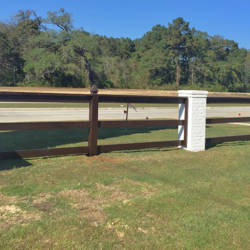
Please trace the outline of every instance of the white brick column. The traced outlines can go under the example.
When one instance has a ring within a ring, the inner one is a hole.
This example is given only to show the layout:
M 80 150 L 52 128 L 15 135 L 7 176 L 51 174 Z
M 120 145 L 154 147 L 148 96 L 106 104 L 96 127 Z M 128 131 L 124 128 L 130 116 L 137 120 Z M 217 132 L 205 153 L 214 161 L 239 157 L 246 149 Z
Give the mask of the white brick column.
M 178 96 L 183 97 L 188 97 L 188 120 L 187 127 L 188 125 L 187 132 L 187 146 L 185 149 L 195 152 L 205 150 L 205 140 L 206 118 L 206 101 L 208 93 L 207 91 L 189 90 L 178 90 Z M 184 120 L 185 118 L 185 104 L 179 104 L 179 119 Z M 178 140 L 184 140 L 184 126 L 180 125 L 178 128 Z

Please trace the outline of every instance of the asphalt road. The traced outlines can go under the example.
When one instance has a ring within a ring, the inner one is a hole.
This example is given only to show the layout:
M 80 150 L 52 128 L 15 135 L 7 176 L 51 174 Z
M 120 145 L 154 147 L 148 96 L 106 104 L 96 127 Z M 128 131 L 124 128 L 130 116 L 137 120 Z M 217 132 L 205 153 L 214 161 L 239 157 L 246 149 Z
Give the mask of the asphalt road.
M 0 108 L 0 122 L 20 122 L 43 121 L 61 121 L 84 120 L 88 120 L 88 108 Z M 168 108 L 156 107 L 149 108 L 148 106 L 144 108 L 137 108 L 137 111 L 130 109 L 129 112 L 129 119 L 146 119 L 147 116 L 150 119 L 165 118 L 176 119 L 178 116 L 178 112 L 177 108 L 173 108 L 169 107 Z M 233 106 L 226 107 L 207 107 L 207 117 L 239 117 L 239 113 L 241 117 L 247 116 L 250 117 L 250 106 L 246 107 L 242 106 L 232 107 Z M 120 107 L 116 108 L 99 108 L 99 119 L 119 119 L 124 120 L 126 116 L 124 113 L 124 108 Z

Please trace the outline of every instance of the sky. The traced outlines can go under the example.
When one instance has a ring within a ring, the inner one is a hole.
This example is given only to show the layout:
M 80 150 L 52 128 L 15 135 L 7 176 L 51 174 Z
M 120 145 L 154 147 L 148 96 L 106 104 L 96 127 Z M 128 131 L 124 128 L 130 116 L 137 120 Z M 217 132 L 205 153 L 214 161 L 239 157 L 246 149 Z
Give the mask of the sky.
M 7 21 L 19 10 L 32 9 L 36 11 L 38 15 L 45 17 L 48 11 L 54 11 L 63 8 L 73 16 L 74 25 L 77 29 L 81 27 L 85 30 L 91 33 L 115 37 L 129 37 L 133 39 L 142 37 L 146 32 L 150 31 L 154 25 L 159 24 L 167 26 L 174 19 L 178 17 L 182 17 L 190 23 L 190 27 L 194 27 L 199 30 L 206 32 L 210 35 L 220 35 L 227 39 L 237 41 L 240 47 L 250 49 L 250 0 L 154 0 L 66 0 L 44 0 L 40 1 L 32 0 L 0 0 L 0 21 Z

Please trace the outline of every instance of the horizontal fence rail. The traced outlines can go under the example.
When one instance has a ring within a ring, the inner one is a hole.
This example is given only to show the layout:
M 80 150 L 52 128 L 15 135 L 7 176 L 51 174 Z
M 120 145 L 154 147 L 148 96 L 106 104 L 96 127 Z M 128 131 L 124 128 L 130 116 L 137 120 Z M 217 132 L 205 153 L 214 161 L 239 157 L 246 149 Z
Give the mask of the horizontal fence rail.
M 46 130 L 61 129 L 84 128 L 89 128 L 90 126 L 90 122 L 88 121 L 59 121 L 57 122 L 10 122 L 0 123 L 0 130 L 4 131 L 9 130 Z M 184 125 L 185 121 L 183 120 L 133 120 L 125 121 L 117 120 L 113 120 L 111 121 L 98 121 L 98 127 L 101 128 L 108 128 L 131 127 L 135 127 L 133 128 L 140 127 L 169 126 L 171 126 Z
M 83 121 L 33 122 L 24 122 L 0 123 L 0 130 L 4 131 L 11 130 L 38 130 L 65 129 L 84 128 L 89 130 L 88 142 L 88 146 L 79 147 L 24 150 L 20 150 L 11 152 L 0 152 L 0 159 L 40 157 L 48 156 L 71 155 L 87 154 L 91 156 L 101 153 L 122 150 L 135 150 L 149 148 L 187 146 L 188 120 L 188 98 L 184 97 L 164 96 L 149 96 L 127 95 L 118 95 L 98 94 L 97 88 L 91 88 L 91 94 L 74 94 L 52 93 L 39 93 L 17 92 L 0 92 L 0 102 L 64 102 L 89 103 L 89 121 Z M 131 120 L 127 121 L 121 120 L 98 120 L 98 103 L 147 103 L 170 104 L 185 104 L 185 120 Z M 169 127 L 178 126 L 183 126 L 184 130 L 184 140 L 148 142 L 133 143 L 106 145 L 98 145 L 98 132 L 99 128 L 146 127 L 153 127 L 155 126 Z M 250 98 L 242 97 L 207 97 L 207 103 L 241 103 L 250 104 Z M 205 139 L 207 144 L 234 141 L 239 141 L 250 140 L 250 135 L 241 135 L 239 136 L 233 136 L 209 138 Z M 245 122 L 250 122 L 250 117 L 230 117 L 228 118 L 206 118 L 206 124 Z
M 0 92 L 0 102 L 67 102 L 84 103 L 89 102 L 91 98 L 91 95 L 87 94 L 70 94 L 50 93 L 37 93 L 17 92 Z
M 186 98 L 182 97 L 166 96 L 148 96 L 128 95 L 98 95 L 99 99 L 99 102 L 107 102 L 111 103 L 113 102 L 118 103 L 116 102 L 133 103 L 149 103 L 168 104 L 175 104 L 184 103 Z
M 213 144 L 226 142 L 237 141 L 243 141 L 250 140 L 250 135 L 236 135 L 232 136 L 226 136 L 220 137 L 206 138 L 206 145 Z M 250 104 L 250 98 L 244 97 L 208 97 L 207 99 L 207 103 L 235 103 L 246 104 Z M 230 117 L 228 118 L 207 118 L 206 121 L 207 124 L 211 124 L 230 123 L 237 123 L 250 122 L 250 117 Z
M 0 101 L 3 102 L 68 102 L 85 103 L 90 101 L 93 96 L 90 94 L 74 94 L 52 93 L 40 93 L 18 92 L 0 92 Z M 131 103 L 129 102 L 138 103 L 155 103 L 168 104 L 168 103 L 172 104 L 185 103 L 185 97 L 163 96 L 150 96 L 128 95 L 118 95 L 98 94 L 98 102 L 110 103 L 114 102 L 115 103 Z
M 113 121 L 99 121 L 98 124 L 100 128 L 110 128 L 129 127 L 141 127 L 166 126 L 171 126 L 184 125 L 185 120 L 138 120 L 120 121 L 115 121 L 111 120 Z
M 207 97 L 207 103 L 211 104 L 212 103 L 238 103 L 243 104 L 241 103 L 250 104 L 250 98 L 244 97 Z
M 113 151 L 128 150 L 132 150 L 150 148 L 171 147 L 174 147 L 184 145 L 184 140 L 178 141 L 180 140 L 176 140 L 172 141 L 167 141 L 149 142 L 137 143 L 121 144 L 103 145 L 98 146 L 98 149 L 100 153 L 104 153 Z
M 207 124 L 224 123 L 228 123 L 243 122 L 250 122 L 250 117 L 242 117 L 238 118 L 232 117 L 230 118 L 207 118 L 206 121 Z
M 234 136 L 231 136 L 221 137 L 207 138 L 206 140 L 206 144 L 211 144 L 227 142 L 236 141 L 243 141 L 250 140 L 250 135 L 238 135 Z
M 84 128 L 89 129 L 88 146 L 80 147 L 41 149 L 25 150 L 21 150 L 10 152 L 0 152 L 0 159 L 19 158 L 25 158 L 51 156 L 70 155 L 86 154 L 91 155 L 108 152 L 122 150 L 132 150 L 150 148 L 185 146 L 187 135 L 184 136 L 184 140 L 149 142 L 133 143 L 106 145 L 98 145 L 98 129 L 103 128 L 141 127 L 152 127 L 156 126 L 171 127 L 180 125 L 184 126 L 185 131 L 187 131 L 187 114 L 184 120 L 129 120 L 124 121 L 120 120 L 110 120 L 102 121 L 98 120 L 98 102 L 117 103 L 154 103 L 169 104 L 167 103 L 179 104 L 184 103 L 187 111 L 187 98 L 183 97 L 164 96 L 149 96 L 127 95 L 101 95 L 97 94 L 97 89 L 91 89 L 91 94 L 68 94 L 46 93 L 9 92 L 0 92 L 0 102 L 77 102 L 81 103 L 85 102 L 89 102 L 89 121 L 78 121 L 34 122 L 10 122 L 0 123 L 0 130 L 40 130 L 61 129 Z

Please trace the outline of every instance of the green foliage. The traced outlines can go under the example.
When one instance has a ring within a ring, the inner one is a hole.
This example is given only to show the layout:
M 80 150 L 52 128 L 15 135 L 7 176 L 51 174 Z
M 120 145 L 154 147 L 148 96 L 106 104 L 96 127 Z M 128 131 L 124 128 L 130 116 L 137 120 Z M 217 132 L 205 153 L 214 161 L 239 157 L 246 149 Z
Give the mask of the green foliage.
M 72 19 L 71 15 L 69 13 L 65 12 L 64 8 L 60 8 L 58 11 L 50 12 L 52 11 L 47 12 L 48 16 L 45 20 L 44 19 L 45 23 L 56 25 L 59 28 L 67 32 L 70 32 L 72 29 L 73 28 Z
M 34 10 L 21 10 L 13 17 L 12 22 L 0 23 L 0 85 L 15 85 L 21 83 L 28 85 L 34 85 L 84 87 L 95 84 L 100 88 L 160 88 L 164 89 L 199 88 L 211 90 L 238 91 L 250 91 L 250 59 L 249 52 L 245 49 L 239 49 L 237 43 L 217 35 L 212 37 L 206 33 L 190 27 L 188 22 L 180 17 L 172 21 L 168 26 L 156 25 L 141 38 L 133 40 L 129 38 L 115 38 L 91 34 L 81 29 L 74 29 L 71 15 L 62 8 L 57 11 L 48 12 L 46 18 L 38 17 Z

